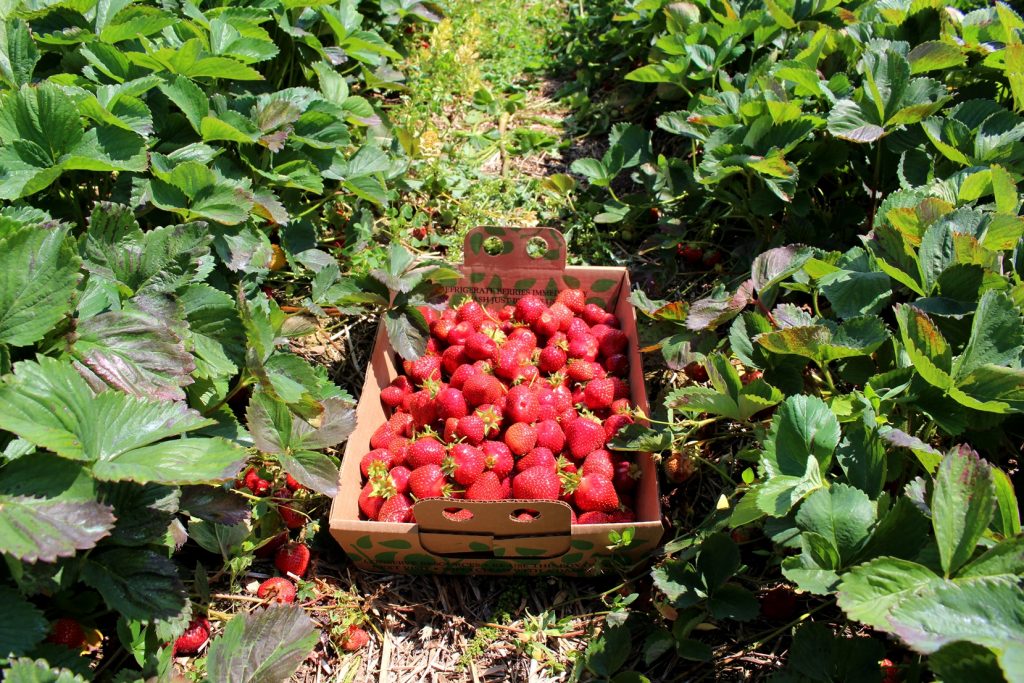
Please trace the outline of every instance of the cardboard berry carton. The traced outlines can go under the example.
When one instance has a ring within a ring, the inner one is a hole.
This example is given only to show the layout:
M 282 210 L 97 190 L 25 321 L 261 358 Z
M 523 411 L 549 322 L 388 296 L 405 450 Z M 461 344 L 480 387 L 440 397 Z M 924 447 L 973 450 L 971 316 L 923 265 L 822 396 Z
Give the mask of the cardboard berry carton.
M 571 524 L 571 508 L 564 502 L 527 500 L 477 501 L 432 498 L 417 501 L 413 508 L 416 524 L 361 520 L 357 501 L 362 485 L 359 459 L 370 450 L 370 436 L 388 417 L 379 395 L 400 373 L 401 362 L 380 325 L 357 410 L 357 427 L 347 442 L 341 468 L 339 492 L 332 505 L 329 521 L 331 533 L 356 565 L 365 570 L 392 573 L 587 575 L 596 572 L 599 557 L 611 555 L 609 533 L 634 529 L 633 543 L 623 553 L 631 559 L 640 559 L 656 548 L 662 535 L 656 466 L 649 452 L 635 454 L 641 473 L 636 490 L 634 522 L 618 524 Z M 448 290 L 453 300 L 464 294 L 487 306 L 513 303 L 525 294 L 537 294 L 551 303 L 561 289 L 581 288 L 589 301 L 616 315 L 628 339 L 629 381 L 632 404 L 648 412 L 634 311 L 629 299 L 631 287 L 627 269 L 619 267 L 566 266 L 566 246 L 562 233 L 550 228 L 477 227 L 467 234 L 461 280 Z M 534 517 L 526 521 L 522 511 L 530 510 Z M 450 513 L 467 509 L 454 520 Z

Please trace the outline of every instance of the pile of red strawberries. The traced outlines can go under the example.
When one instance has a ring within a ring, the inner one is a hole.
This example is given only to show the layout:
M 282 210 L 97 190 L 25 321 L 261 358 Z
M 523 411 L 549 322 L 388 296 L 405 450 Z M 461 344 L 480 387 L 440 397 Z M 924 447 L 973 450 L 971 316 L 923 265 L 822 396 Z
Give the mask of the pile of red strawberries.
M 490 311 L 472 299 L 441 312 L 423 308 L 431 333 L 425 356 L 404 363 L 405 372 L 381 391 L 381 400 L 391 417 L 371 435 L 371 449 L 360 461 L 364 484 L 358 502 L 365 519 L 393 522 L 413 522 L 413 501 L 433 497 L 474 500 L 563 500 L 572 506 L 574 524 L 634 522 L 633 497 L 640 471 L 633 459 L 606 449 L 607 442 L 637 414 L 629 401 L 627 339 L 616 317 L 595 304 L 587 304 L 581 289 L 562 290 L 550 306 L 539 296 L 525 295 L 513 305 Z

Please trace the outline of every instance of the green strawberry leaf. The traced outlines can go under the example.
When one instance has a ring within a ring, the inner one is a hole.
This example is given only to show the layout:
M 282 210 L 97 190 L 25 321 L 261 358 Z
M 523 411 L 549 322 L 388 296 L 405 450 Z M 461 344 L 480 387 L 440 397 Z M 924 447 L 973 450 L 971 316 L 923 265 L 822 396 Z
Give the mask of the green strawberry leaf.
M 60 557 L 72 557 L 76 551 L 94 547 L 99 540 L 111 534 L 115 519 L 110 507 L 94 501 L 65 501 L 24 496 L 10 496 L 0 495 L 0 551 L 24 562 L 54 562 Z
M 283 681 L 289 679 L 312 650 L 320 636 L 312 621 L 298 605 L 268 607 L 259 611 L 241 614 L 230 621 L 221 636 L 212 642 L 207 659 L 207 671 L 212 680 L 232 681 L 238 683 L 258 683 L 264 681 Z

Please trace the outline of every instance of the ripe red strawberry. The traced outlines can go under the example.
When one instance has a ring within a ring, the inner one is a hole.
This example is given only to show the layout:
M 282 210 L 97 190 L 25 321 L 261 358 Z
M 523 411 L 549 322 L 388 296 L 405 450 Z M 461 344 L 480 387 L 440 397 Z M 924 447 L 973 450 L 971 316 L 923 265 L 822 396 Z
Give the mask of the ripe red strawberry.
M 481 449 L 485 455 L 485 466 L 489 471 L 493 471 L 500 479 L 504 479 L 512 472 L 514 464 L 514 459 L 511 451 L 505 443 L 497 441 L 484 441 L 481 445 Z
M 629 368 L 629 360 L 627 356 L 623 354 L 615 354 L 605 358 L 604 363 L 604 367 L 607 373 L 616 376 L 624 376 L 628 374 Z
M 553 406 L 559 414 L 573 407 L 572 396 L 571 390 L 563 384 L 563 385 L 554 386 L 552 390 L 553 400 Z
M 299 482 L 292 477 L 292 475 L 286 473 L 286 487 L 290 490 L 294 492 L 302 489 L 303 487 Z
M 518 385 L 513 387 L 508 391 L 504 413 L 513 422 L 533 423 L 538 418 L 539 405 L 536 393 L 528 385 Z
M 574 316 L 574 312 L 567 307 L 564 303 L 557 301 L 549 307 L 549 310 L 557 322 L 558 330 L 563 333 L 567 331 Z M 549 336 L 554 337 L 554 335 Z
M 538 345 L 538 340 L 536 335 L 529 327 L 516 327 L 508 336 L 508 342 L 515 346 L 519 346 L 524 352 L 529 353 L 533 351 Z
M 516 379 L 520 373 L 520 369 L 528 362 L 526 352 L 521 346 L 507 341 L 506 344 L 498 348 L 493 358 L 494 362 L 494 371 L 495 375 L 509 381 Z
M 476 330 L 471 323 L 463 321 L 456 324 L 449 332 L 447 340 L 449 344 L 463 346 L 469 338 Z
M 466 499 L 471 500 L 502 500 L 508 497 L 501 480 L 502 478 L 494 471 L 485 471 L 466 489 Z
M 535 447 L 515 463 L 515 472 L 522 472 L 533 467 L 542 466 L 557 470 L 557 462 L 554 455 L 550 449 L 542 447 Z
M 296 586 L 289 580 L 282 577 L 273 577 L 261 583 L 257 591 L 257 596 L 261 599 L 280 604 L 289 604 L 293 603 L 296 595 Z
M 474 360 L 486 360 L 491 358 L 497 350 L 497 344 L 493 339 L 483 332 L 476 332 L 467 339 L 465 347 L 465 355 Z
M 547 338 L 551 336 L 559 330 L 560 320 L 552 313 L 550 309 L 545 307 L 539 316 L 532 322 L 531 326 L 534 332 L 539 336 Z
M 590 329 L 590 334 L 596 338 L 600 344 L 603 339 L 613 328 L 603 323 L 593 325 Z
M 441 369 L 450 377 L 458 368 L 467 363 L 469 357 L 465 351 L 465 346 L 461 345 L 453 345 L 444 350 L 441 354 Z
M 615 397 L 615 383 L 613 379 L 609 378 L 601 378 L 592 380 L 585 385 L 583 398 L 585 405 L 591 410 L 598 410 L 610 407 Z
M 449 444 L 455 443 L 460 438 L 456 432 L 459 420 L 460 419 L 452 417 L 445 420 L 442 436 L 444 443 Z
M 481 304 L 473 300 L 466 300 L 457 308 L 456 315 L 457 322 L 465 322 L 470 324 L 473 329 L 478 329 L 487 316 L 485 311 Z
M 401 405 L 403 399 L 406 394 L 399 387 L 393 386 L 389 386 L 381 389 L 381 401 L 384 406 L 388 408 L 393 409 Z
M 604 449 L 599 449 L 590 453 L 584 458 L 581 469 L 582 474 L 586 475 L 593 474 L 601 476 L 610 480 L 614 477 L 616 471 L 614 458 L 610 452 Z
M 579 515 L 576 523 L 581 524 L 603 524 L 612 523 L 613 521 L 612 517 L 607 513 L 599 511 L 589 511 Z
M 304 575 L 308 567 L 310 556 L 310 552 L 307 546 L 297 543 L 291 543 L 281 548 L 280 548 L 275 556 L 275 567 L 283 574 L 293 574 L 300 577 Z
M 561 370 L 565 367 L 567 359 L 567 354 L 565 350 L 557 346 L 547 345 L 540 353 L 538 360 L 538 367 L 540 371 L 549 374 L 557 372 Z
M 536 500 L 558 500 L 561 484 L 557 474 L 554 469 L 549 467 L 540 466 L 527 469 L 515 476 L 512 481 L 512 491 L 514 498 Z
M 269 481 L 262 478 L 259 478 L 251 490 L 254 495 L 259 496 L 265 496 L 270 493 L 271 485 Z
M 371 436 L 370 441 L 371 448 L 376 449 L 384 449 L 392 438 L 397 436 L 394 432 L 389 423 L 386 422 L 378 427 Z
M 583 310 L 581 316 L 587 324 L 592 326 L 603 323 L 607 320 L 608 313 L 603 308 L 596 304 L 592 303 L 585 305 Z
M 532 385 L 539 379 L 540 375 L 539 369 L 533 364 L 528 363 L 520 367 L 516 380 L 516 381 L 523 384 Z
M 503 395 L 505 390 L 500 380 L 490 374 L 479 373 L 466 380 L 463 386 L 463 394 L 469 406 L 475 406 L 484 404 L 495 404 Z
M 485 437 L 487 430 L 483 420 L 478 415 L 474 414 L 462 417 L 457 422 L 455 433 L 457 437 L 460 437 L 468 441 L 471 445 L 475 446 L 482 442 Z
M 603 426 L 595 420 L 582 417 L 578 417 L 563 425 L 569 451 L 573 458 L 578 460 L 583 458 L 592 451 L 603 448 L 606 442 L 606 437 Z
M 369 634 L 363 629 L 355 625 L 350 625 L 341 638 L 341 646 L 345 651 L 352 652 L 357 651 L 366 645 L 369 641 Z
M 433 396 L 428 391 L 424 390 L 413 394 L 411 399 L 409 412 L 412 415 L 414 427 L 418 429 L 428 426 L 437 420 L 437 405 Z
M 593 335 L 587 334 L 571 338 L 568 345 L 567 353 L 570 358 L 581 358 L 590 361 L 594 361 L 599 353 L 599 348 L 597 340 Z
M 554 453 L 559 453 L 564 448 L 565 442 L 565 436 L 563 430 L 556 421 L 551 419 L 538 422 L 535 427 L 537 435 L 536 443 L 538 447 L 543 447 L 549 449 Z
M 279 514 L 288 529 L 298 529 L 305 525 L 306 521 L 306 517 L 292 506 L 283 504 L 279 504 L 277 508 Z M 291 492 L 286 488 L 282 488 L 274 492 L 274 497 L 279 498 L 289 498 Z
M 616 329 L 609 329 L 599 341 L 599 349 L 601 354 L 607 357 L 623 353 L 628 344 L 628 339 L 623 331 Z
M 556 295 L 556 302 L 563 304 L 573 313 L 578 314 L 583 311 L 586 304 L 586 297 L 582 290 L 576 288 L 563 290 Z
M 175 642 L 173 649 L 173 656 L 186 655 L 197 655 L 209 639 L 211 627 L 209 621 L 204 617 L 199 617 L 192 620 L 184 632 Z
M 449 387 L 439 392 L 436 399 L 437 405 L 437 411 L 439 419 L 456 418 L 461 418 L 467 415 L 467 404 L 462 392 L 454 388 Z
M 76 650 L 80 650 L 86 641 L 85 633 L 79 622 L 74 619 L 66 617 L 62 617 L 57 619 L 52 623 L 50 632 L 46 639 L 47 642 L 61 645 Z
M 546 303 L 541 297 L 534 295 L 525 295 L 516 302 L 515 309 L 514 319 L 520 322 L 531 324 L 538 319 L 547 307 Z
M 513 454 L 521 456 L 533 449 L 536 444 L 537 435 L 536 430 L 532 425 L 520 422 L 511 425 L 506 431 L 504 438 L 505 443 Z
M 617 377 L 613 377 L 611 380 L 614 386 L 614 400 L 628 399 L 631 395 L 629 383 Z
M 438 497 L 443 497 L 449 494 L 451 487 L 447 485 L 445 473 L 439 464 L 427 464 L 413 470 L 409 479 L 409 486 L 412 493 L 418 499 Z
M 479 418 L 483 424 L 485 438 L 493 438 L 500 432 L 503 421 L 503 413 L 495 406 L 491 404 L 485 404 L 480 406 L 474 411 L 474 415 Z
M 510 305 L 504 305 L 499 309 L 498 314 L 498 319 L 501 321 L 509 321 L 513 318 L 515 311 L 514 306 Z
M 627 425 L 633 423 L 633 419 L 625 415 L 614 413 L 604 420 L 603 424 L 607 438 L 610 440 L 623 428 Z
M 590 334 L 590 326 L 581 318 L 573 318 L 570 322 L 569 328 L 566 331 L 567 340 L 571 341 L 580 337 Z
M 479 372 L 475 365 L 468 364 L 460 366 L 450 375 L 449 386 L 463 391 L 465 382 L 471 377 Z
M 780 585 L 768 591 L 760 597 L 761 613 L 764 618 L 774 621 L 786 621 L 792 619 L 796 612 L 797 604 L 797 596 L 788 586 Z
M 460 443 L 453 446 L 448 459 L 445 464 L 445 469 L 452 475 L 456 482 L 464 486 L 470 486 L 481 474 L 485 468 L 485 455 L 482 450 L 466 443 Z
M 578 509 L 585 512 L 595 511 L 610 512 L 618 508 L 620 503 L 618 495 L 611 480 L 598 474 L 589 474 L 584 472 L 574 493 L 574 501 Z
M 371 476 L 371 482 L 375 485 L 375 493 L 386 500 L 398 494 L 408 493 L 410 486 L 409 482 L 411 475 L 410 470 L 404 466 L 395 466 L 391 470 L 384 472 L 380 472 L 378 476 Z
M 394 437 L 388 444 L 386 450 L 392 458 L 390 466 L 393 466 L 405 464 L 407 457 L 410 440 L 404 437 Z
M 360 461 L 360 470 L 364 478 L 369 477 L 371 466 L 376 462 L 382 463 L 385 469 L 389 468 L 393 465 L 394 456 L 386 450 L 382 449 L 376 449 L 369 452 L 362 457 Z
M 430 324 L 430 334 L 436 339 L 442 342 L 448 343 L 448 335 L 455 325 L 455 321 L 448 319 L 441 318 Z
M 397 437 L 407 437 L 411 435 L 414 424 L 414 419 L 410 414 L 402 412 L 397 412 L 389 418 L 388 423 L 393 434 Z M 393 438 L 385 444 L 385 448 L 390 448 L 395 439 Z
M 240 481 L 235 483 L 240 487 L 244 486 L 252 490 L 260 478 L 258 472 L 255 467 L 249 467 Z
M 753 382 L 763 377 L 763 371 L 754 369 L 756 370 L 750 370 L 745 373 L 741 376 L 741 381 L 744 386 L 748 385 Z
M 633 408 L 629 400 L 625 398 L 622 399 L 616 399 L 613 403 L 611 409 L 613 414 L 625 415 L 633 418 Z
M 442 443 L 432 436 L 423 436 L 412 443 L 409 447 L 407 462 L 409 467 L 414 470 L 427 464 L 441 465 L 447 451 L 445 447 Z
M 403 365 L 406 375 L 417 385 L 422 385 L 429 377 L 440 381 L 441 377 L 440 372 L 441 360 L 440 356 L 434 355 L 425 355 L 413 361 L 404 361 Z
M 399 494 L 386 500 L 382 506 L 378 515 L 378 521 L 396 523 L 405 523 L 411 521 L 412 517 L 412 508 L 413 502 L 409 496 L 405 494 Z

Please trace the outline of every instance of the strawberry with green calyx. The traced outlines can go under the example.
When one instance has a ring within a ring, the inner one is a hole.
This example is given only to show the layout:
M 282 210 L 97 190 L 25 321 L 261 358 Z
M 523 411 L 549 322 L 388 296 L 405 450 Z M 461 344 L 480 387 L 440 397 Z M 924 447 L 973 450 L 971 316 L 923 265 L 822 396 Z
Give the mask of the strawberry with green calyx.
M 467 404 L 474 407 L 485 404 L 495 404 L 505 393 L 505 388 L 501 381 L 492 375 L 484 373 L 478 373 L 467 379 L 463 386 L 463 394 L 467 401 Z
M 382 465 L 385 470 L 389 469 L 394 463 L 394 455 L 384 449 L 374 449 L 363 456 L 360 461 L 360 470 L 364 478 L 369 477 L 371 469 L 376 464 Z
M 459 305 L 456 310 L 456 318 L 457 322 L 467 322 L 474 330 L 478 329 L 487 317 L 487 313 L 480 303 L 471 299 L 467 299 Z
M 411 476 L 410 470 L 404 466 L 396 466 L 391 469 L 386 471 L 382 471 L 378 470 L 371 474 L 370 480 L 374 487 L 374 494 L 386 500 L 396 495 L 408 492 L 410 487 L 409 480 Z
M 275 556 L 275 567 L 283 574 L 292 574 L 299 577 L 304 576 L 308 568 L 310 557 L 310 553 L 309 549 L 306 545 L 299 543 L 289 543 L 278 550 Z
M 512 452 L 505 443 L 498 441 L 492 441 L 488 440 L 481 443 L 481 449 L 485 455 L 485 466 L 488 471 L 493 471 L 502 480 L 511 473 L 514 467 L 514 458 Z
M 547 338 L 551 336 L 559 330 L 560 320 L 549 308 L 546 307 L 541 313 L 533 322 L 531 327 L 536 334 L 541 337 Z
M 340 642 L 342 649 L 348 652 L 354 652 L 364 647 L 369 641 L 369 634 L 363 629 L 355 625 L 350 625 L 341 637 Z
M 474 410 L 474 415 L 480 419 L 484 427 L 484 438 L 491 438 L 495 437 L 500 433 L 503 422 L 503 413 L 494 404 L 483 404 Z
M 565 348 L 558 345 L 548 345 L 542 349 L 539 353 L 537 362 L 539 370 L 547 374 L 558 372 L 565 368 L 568 356 Z M 566 342 L 565 347 L 568 347 Z
M 681 244 L 677 246 L 677 252 L 688 265 L 696 265 L 702 261 L 704 254 L 703 250 L 699 247 L 693 244 L 689 244 L 683 245 Z
M 455 481 L 463 486 L 469 486 L 482 474 L 485 468 L 485 462 L 486 456 L 482 450 L 466 443 L 460 443 L 453 446 L 449 455 L 442 467 L 446 473 L 451 475 Z
M 407 523 L 412 521 L 413 513 L 412 509 L 413 503 L 412 499 L 406 494 L 399 494 L 386 500 L 382 506 L 378 515 L 378 521 L 396 523 Z
M 614 413 L 604 420 L 603 424 L 606 435 L 609 440 L 615 437 L 617 433 L 628 425 L 634 423 L 632 417 L 622 414 Z
M 296 586 L 289 580 L 282 577 L 273 577 L 261 583 L 257 591 L 257 597 L 270 602 L 280 604 L 289 604 L 293 603 L 296 595 Z
M 483 332 L 476 332 L 467 339 L 465 346 L 465 355 L 472 360 L 487 360 L 493 357 L 498 348 L 498 345 L 493 337 Z M 504 336 L 499 330 L 495 333 Z
M 307 518 L 292 505 L 282 503 L 278 503 L 277 510 L 286 527 L 290 529 L 297 529 L 304 526 Z M 291 492 L 286 488 L 281 488 L 273 492 L 273 498 L 281 500 L 287 500 L 292 498 Z
M 405 361 L 403 366 L 406 374 L 415 385 L 421 385 L 429 379 L 440 380 L 441 357 L 436 355 L 424 355 L 417 359 L 410 361 Z
M 441 497 L 449 497 L 452 493 L 452 486 L 447 483 L 446 475 L 442 467 L 437 464 L 427 464 L 412 470 L 409 479 L 409 488 L 413 496 L 419 499 Z
M 602 476 L 610 480 L 614 477 L 616 469 L 615 459 L 609 451 L 604 449 L 597 449 L 588 454 L 583 460 L 581 467 L 581 471 L 584 475 L 591 474 Z
M 377 494 L 376 488 L 373 482 L 367 482 L 362 488 L 358 497 L 358 506 L 363 515 L 370 520 L 376 520 L 379 514 L 380 509 L 384 502 L 384 498 Z

